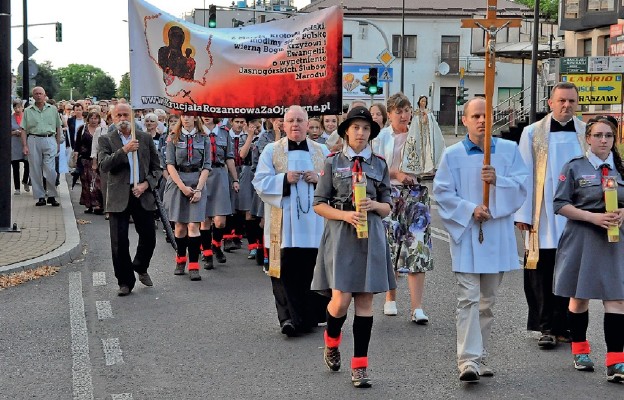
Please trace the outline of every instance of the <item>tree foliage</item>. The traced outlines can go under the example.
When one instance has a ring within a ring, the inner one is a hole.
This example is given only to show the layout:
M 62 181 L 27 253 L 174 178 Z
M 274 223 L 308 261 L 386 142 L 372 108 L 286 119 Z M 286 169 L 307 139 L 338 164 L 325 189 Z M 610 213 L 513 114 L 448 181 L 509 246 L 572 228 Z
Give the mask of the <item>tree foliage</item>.
M 124 98 L 129 99 L 130 97 L 130 77 L 128 72 L 122 75 L 118 90 L 117 91 L 117 97 L 120 98 Z
M 92 80 L 87 83 L 86 92 L 89 96 L 93 96 L 99 99 L 109 99 L 115 96 L 116 89 L 116 85 L 112 77 L 104 73 L 96 74 Z
M 38 65 L 38 72 L 34 79 L 37 86 L 43 87 L 46 93 L 49 98 L 56 98 L 59 92 L 60 87 L 60 83 L 55 70 L 54 70 L 50 61 L 46 61 Z
M 558 19 L 559 4 L 559 0 L 540 0 L 540 13 L 544 16 L 550 20 L 557 21 Z M 522 4 L 534 10 L 535 4 L 535 0 L 512 0 L 517 3 Z
M 58 75 L 63 87 L 68 88 L 73 88 L 84 95 L 89 95 L 87 88 L 88 83 L 96 77 L 96 76 L 105 73 L 99 68 L 91 65 L 81 64 L 70 64 L 66 67 L 58 68 Z

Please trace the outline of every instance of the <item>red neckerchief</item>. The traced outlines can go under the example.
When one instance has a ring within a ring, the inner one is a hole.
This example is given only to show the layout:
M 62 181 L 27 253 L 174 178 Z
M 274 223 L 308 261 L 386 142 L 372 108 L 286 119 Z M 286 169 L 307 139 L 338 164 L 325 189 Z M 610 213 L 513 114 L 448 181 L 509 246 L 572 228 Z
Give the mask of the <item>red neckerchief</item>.
M 601 182 L 604 186 L 604 181 L 606 176 L 608 176 L 609 172 L 609 168 L 607 164 L 603 164 L 601 167 L 602 171 L 602 175 Z
M 217 148 L 215 134 L 214 132 L 210 132 L 209 137 L 210 135 L 211 151 L 212 159 L 212 163 L 216 163 L 217 161 Z
M 360 181 L 361 181 L 362 177 L 362 168 L 361 164 L 364 160 L 364 158 L 360 156 L 354 156 L 352 159 L 353 163 L 352 168 L 352 201 L 355 206 L 355 184 Z
M 193 155 L 193 135 L 186 135 L 187 141 L 187 156 L 189 165 L 193 164 L 192 163 Z
M 240 156 L 239 149 L 240 140 L 240 136 L 236 136 L 235 138 L 234 136 L 234 140 L 235 166 L 237 166 L 237 167 L 242 165 L 242 160 Z

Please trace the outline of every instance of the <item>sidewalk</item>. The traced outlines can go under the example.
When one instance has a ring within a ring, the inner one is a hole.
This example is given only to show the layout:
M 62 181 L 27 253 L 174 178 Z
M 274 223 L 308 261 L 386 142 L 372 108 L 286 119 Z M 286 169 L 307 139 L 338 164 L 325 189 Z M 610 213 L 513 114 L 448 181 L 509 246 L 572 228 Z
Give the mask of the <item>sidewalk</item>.
M 36 207 L 32 192 L 21 191 L 21 195 L 12 195 L 12 213 L 11 224 L 16 223 L 20 232 L 0 232 L 0 273 L 23 270 L 45 265 L 60 266 L 78 258 L 81 254 L 80 239 L 73 208 L 69 194 L 67 182 L 63 176 L 60 183 L 58 200 L 61 204 L 60 208 L 48 205 L 41 207 Z M 12 184 L 10 193 L 14 193 L 14 189 Z

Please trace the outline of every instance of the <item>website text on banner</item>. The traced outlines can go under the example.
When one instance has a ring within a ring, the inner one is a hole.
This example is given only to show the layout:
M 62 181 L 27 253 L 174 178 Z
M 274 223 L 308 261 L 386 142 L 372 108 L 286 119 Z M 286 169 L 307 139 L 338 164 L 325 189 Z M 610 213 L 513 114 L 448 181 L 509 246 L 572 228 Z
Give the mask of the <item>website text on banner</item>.
M 253 115 L 269 117 L 283 114 L 284 108 L 294 104 L 302 105 L 312 115 L 341 113 L 342 104 L 341 77 L 342 65 L 342 10 L 338 7 L 332 7 L 316 12 L 247 27 L 219 29 L 210 29 L 178 19 L 142 0 L 129 0 L 131 102 L 134 108 L 162 108 L 177 112 L 191 112 L 208 115 Z

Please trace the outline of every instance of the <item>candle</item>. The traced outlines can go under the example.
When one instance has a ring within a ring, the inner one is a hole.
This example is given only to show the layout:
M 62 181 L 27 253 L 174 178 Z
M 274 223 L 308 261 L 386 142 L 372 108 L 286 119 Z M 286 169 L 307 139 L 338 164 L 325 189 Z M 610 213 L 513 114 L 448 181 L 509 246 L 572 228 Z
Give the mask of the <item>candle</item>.
M 367 182 L 365 172 L 360 174 L 354 174 L 353 180 L 353 184 L 354 196 L 356 207 L 356 211 L 360 213 L 360 201 L 366 198 L 366 192 Z M 364 218 L 358 225 L 356 229 L 357 237 L 361 239 L 364 238 L 368 238 L 367 212 L 363 212 Z
M 611 176 L 605 176 L 603 180 L 603 188 L 606 208 L 606 212 L 615 212 L 618 208 L 618 204 L 617 183 L 615 177 Z M 612 226 L 608 228 L 607 234 L 609 242 L 619 242 L 619 226 Z

